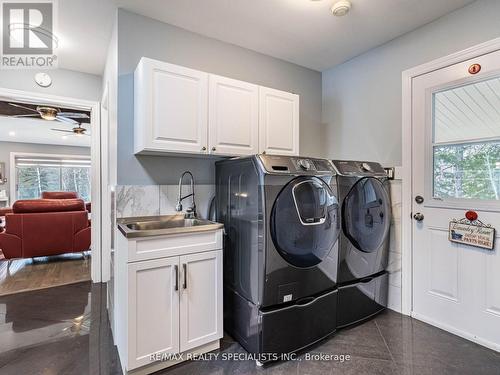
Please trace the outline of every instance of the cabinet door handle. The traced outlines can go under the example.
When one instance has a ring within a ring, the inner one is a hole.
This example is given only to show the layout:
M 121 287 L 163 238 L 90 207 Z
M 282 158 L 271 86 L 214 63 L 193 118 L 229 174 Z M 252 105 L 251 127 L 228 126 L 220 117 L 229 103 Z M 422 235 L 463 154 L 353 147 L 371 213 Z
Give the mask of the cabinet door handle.
M 204 145 L 202 148 L 202 151 L 206 151 L 206 147 Z
M 216 151 L 216 147 L 212 147 L 212 151 Z
M 184 279 L 183 284 L 183 289 L 187 289 L 187 264 L 184 263 L 182 266 L 183 266 L 183 275 Z
M 175 291 L 178 291 L 178 279 L 179 281 L 178 272 L 178 266 L 176 265 L 174 265 L 175 277 Z

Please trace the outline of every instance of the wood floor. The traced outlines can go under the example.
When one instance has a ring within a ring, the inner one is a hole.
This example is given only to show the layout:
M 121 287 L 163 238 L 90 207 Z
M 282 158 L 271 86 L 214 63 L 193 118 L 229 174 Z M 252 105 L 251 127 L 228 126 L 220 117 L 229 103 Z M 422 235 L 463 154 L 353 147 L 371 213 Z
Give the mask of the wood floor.
M 57 286 L 70 284 L 90 280 L 90 264 L 91 266 L 90 252 L 86 252 L 84 257 L 79 253 L 29 259 L 21 259 L 11 260 L 9 265 L 7 260 L 4 259 L 0 260 L 0 296 L 12 294 L 27 291 L 42 289 Z

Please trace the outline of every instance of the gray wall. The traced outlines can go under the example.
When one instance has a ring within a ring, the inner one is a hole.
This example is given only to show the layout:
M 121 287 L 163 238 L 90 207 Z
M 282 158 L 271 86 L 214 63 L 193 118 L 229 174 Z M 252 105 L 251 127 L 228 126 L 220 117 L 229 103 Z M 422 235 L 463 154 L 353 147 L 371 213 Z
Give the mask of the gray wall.
M 327 147 L 325 156 L 336 158 L 376 160 L 386 165 L 401 165 L 402 148 L 401 143 L 401 74 L 404 70 L 474 45 L 500 36 L 500 0 L 479 0 L 418 29 L 377 48 L 369 51 L 347 62 L 323 73 L 323 111 L 322 120 L 326 127 L 325 139 Z
M 31 92 L 35 92 L 86 100 L 99 101 L 101 98 L 101 77 L 96 75 L 89 74 L 63 69 L 54 69 L 46 72 L 52 77 L 52 85 L 47 88 L 43 88 L 37 85 L 34 80 L 34 75 L 39 71 L 35 70 L 0 70 L 0 87 Z
M 190 169 L 200 183 L 212 183 L 214 176 L 214 161 L 209 159 L 161 156 L 133 156 L 133 72 L 142 55 L 148 57 L 266 86 L 300 94 L 300 153 L 305 155 L 320 156 L 325 148 L 322 135 L 323 131 L 321 123 L 321 73 L 243 48 L 187 31 L 183 29 L 119 9 L 118 15 L 118 69 L 119 73 L 118 94 L 118 185 L 163 184 L 175 183 L 183 170 Z
M 84 155 L 90 155 L 90 148 L 69 146 L 63 146 L 40 144 L 9 142 L 0 141 L 0 162 L 4 162 L 6 165 L 6 177 L 10 179 L 10 153 L 13 152 L 41 153 L 52 154 Z M 7 190 L 7 194 L 9 194 L 10 188 L 10 180 L 5 184 L 0 186 L 0 190 Z

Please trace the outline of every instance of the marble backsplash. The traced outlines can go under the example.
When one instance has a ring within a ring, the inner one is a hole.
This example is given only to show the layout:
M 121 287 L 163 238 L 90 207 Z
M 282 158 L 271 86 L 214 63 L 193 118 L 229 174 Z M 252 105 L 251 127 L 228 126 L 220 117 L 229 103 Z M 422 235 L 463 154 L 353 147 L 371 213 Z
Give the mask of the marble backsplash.
M 117 218 L 142 216 L 151 216 L 175 214 L 175 207 L 177 203 L 178 195 L 178 185 L 121 185 L 116 187 L 116 214 Z M 195 201 L 197 208 L 198 216 L 202 218 L 208 218 L 208 213 L 210 202 L 215 194 L 215 185 L 201 185 L 195 185 Z M 191 198 L 189 197 L 182 202 L 184 210 L 191 205 Z M 185 185 L 182 192 L 183 196 L 190 193 L 190 187 Z
M 401 271 L 402 253 L 401 230 L 402 184 L 402 180 L 391 180 L 390 188 L 392 207 L 392 217 L 390 235 L 389 263 L 388 267 L 389 277 L 389 299 L 388 303 L 390 309 L 400 312 L 401 310 L 402 292 L 402 278 Z

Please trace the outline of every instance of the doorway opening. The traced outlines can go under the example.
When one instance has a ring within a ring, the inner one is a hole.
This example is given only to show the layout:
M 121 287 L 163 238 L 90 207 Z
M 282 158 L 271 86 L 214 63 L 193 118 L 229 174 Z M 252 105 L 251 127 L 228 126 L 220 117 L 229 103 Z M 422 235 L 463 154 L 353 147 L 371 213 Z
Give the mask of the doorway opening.
M 99 106 L 97 102 L 10 90 L 0 89 L 0 199 L 0 296 L 87 281 L 101 282 L 101 148 L 99 114 Z

